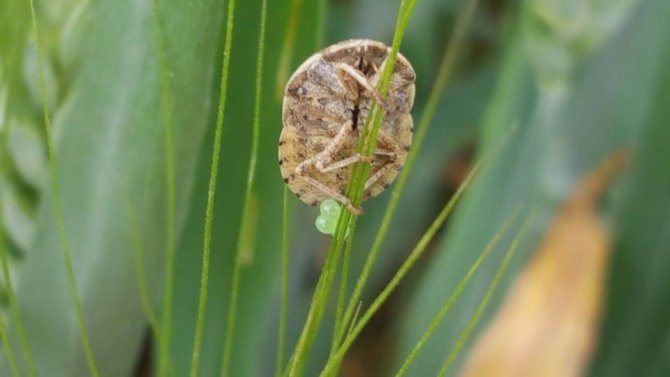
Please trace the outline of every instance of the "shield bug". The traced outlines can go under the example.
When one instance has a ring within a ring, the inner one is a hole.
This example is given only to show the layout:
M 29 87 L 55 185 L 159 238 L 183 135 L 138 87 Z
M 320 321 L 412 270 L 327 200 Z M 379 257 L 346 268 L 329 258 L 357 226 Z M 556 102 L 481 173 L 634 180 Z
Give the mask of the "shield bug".
M 347 185 L 355 163 L 366 162 L 371 164 L 371 170 L 364 187 L 363 200 L 379 195 L 395 179 L 405 162 L 412 140 L 413 122 L 410 113 L 414 101 L 416 76 L 412 67 L 405 57 L 398 54 L 386 99 L 382 100 L 375 89 L 380 79 L 391 49 L 380 42 L 369 40 L 347 40 L 328 47 L 308 58 L 293 74 L 286 85 L 283 102 L 283 126 L 279 141 L 279 164 L 283 179 L 291 191 L 307 204 L 316 205 L 327 199 L 333 199 L 343 204 L 354 214 L 362 213 L 346 196 Z M 379 130 L 376 149 L 369 159 L 357 153 L 356 148 L 374 99 L 381 104 L 383 115 Z

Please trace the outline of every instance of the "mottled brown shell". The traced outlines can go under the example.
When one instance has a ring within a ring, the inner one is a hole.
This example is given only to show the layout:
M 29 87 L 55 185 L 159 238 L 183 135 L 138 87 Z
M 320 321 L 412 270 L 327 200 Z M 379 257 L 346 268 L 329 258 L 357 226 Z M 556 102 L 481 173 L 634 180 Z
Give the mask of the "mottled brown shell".
M 285 89 L 283 105 L 283 127 L 279 142 L 279 163 L 282 177 L 291 191 L 307 204 L 316 205 L 330 196 L 301 179 L 296 179 L 296 167 L 302 162 L 321 152 L 348 120 L 353 120 L 354 133 L 334 157 L 334 162 L 354 155 L 362 127 L 365 123 L 373 98 L 369 92 L 361 88 L 348 87 L 339 78 L 334 68 L 334 63 L 344 63 L 358 70 L 375 86 L 380 78 L 382 65 L 391 49 L 380 42 L 369 40 L 347 40 L 328 47 L 308 58 L 296 71 L 289 80 Z M 377 196 L 395 179 L 404 163 L 412 141 L 413 122 L 410 113 L 414 101 L 415 89 L 415 72 L 405 57 L 399 54 L 391 80 L 382 122 L 380 126 L 377 148 L 396 153 L 394 168 L 390 169 L 364 192 L 364 199 Z M 352 165 L 328 173 L 310 172 L 309 176 L 335 191 L 345 195 L 352 170 Z M 372 158 L 370 177 L 382 167 L 391 162 L 389 156 L 377 155 Z

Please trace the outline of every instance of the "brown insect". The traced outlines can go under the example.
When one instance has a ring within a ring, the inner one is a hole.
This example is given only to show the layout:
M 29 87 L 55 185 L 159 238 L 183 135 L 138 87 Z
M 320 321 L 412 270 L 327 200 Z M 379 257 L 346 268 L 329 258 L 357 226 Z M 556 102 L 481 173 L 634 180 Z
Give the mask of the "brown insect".
M 391 79 L 387 98 L 382 100 L 376 90 L 387 60 L 390 48 L 380 42 L 369 40 L 347 40 L 328 47 L 308 58 L 290 78 L 285 89 L 283 105 L 283 127 L 279 142 L 279 163 L 282 176 L 291 191 L 307 204 L 316 205 L 322 201 L 331 198 L 343 204 L 354 214 L 360 214 L 361 210 L 353 205 L 346 195 L 347 187 L 355 162 L 369 162 L 372 168 L 366 182 L 363 196 L 364 200 L 378 195 L 395 179 L 405 162 L 412 140 L 413 122 L 409 112 L 413 105 L 415 93 L 415 72 L 405 57 L 399 54 Z M 369 159 L 357 153 L 356 147 L 374 99 L 382 105 L 383 117 L 379 130 L 376 149 Z

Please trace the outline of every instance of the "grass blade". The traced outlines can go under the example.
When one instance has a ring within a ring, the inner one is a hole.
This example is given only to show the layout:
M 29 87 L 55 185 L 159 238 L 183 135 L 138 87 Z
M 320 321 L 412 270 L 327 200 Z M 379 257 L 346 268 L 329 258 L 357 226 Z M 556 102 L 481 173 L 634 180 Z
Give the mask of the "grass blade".
M 36 370 L 30 347 L 22 320 L 19 306 L 17 302 L 14 288 L 8 264 L 8 258 L 6 250 L 2 222 L 0 217 L 0 263 L 4 280 L 6 293 L 8 299 L 11 316 L 13 323 L 16 328 L 20 346 L 26 366 L 27 372 L 29 376 L 36 376 Z M 11 344 L 7 344 L 6 347 L 9 353 Z M 0 213 L 3 213 L 2 206 L 0 202 Z M 10 356 L 8 353 L 8 358 L 11 366 L 11 361 Z
M 9 339 L 7 332 L 7 328 L 5 324 L 4 320 L 0 314 L 0 334 L 7 358 L 9 366 L 13 376 L 19 377 L 20 375 L 13 347 Z M 1 249 L 4 246 L 0 246 Z
M 159 365 L 158 376 L 164 376 L 168 367 L 171 337 L 174 269 L 174 248 L 175 198 L 173 142 L 172 101 L 170 78 L 170 72 L 165 45 L 162 21 L 160 15 L 160 0 L 152 0 L 152 12 L 154 17 L 156 41 L 158 54 L 161 86 L 161 104 L 165 136 L 164 143 L 166 168 L 165 172 L 166 198 L 166 252 L 165 279 L 163 298 L 161 336 L 156 338 L 159 342 Z
M 346 237 L 353 239 L 355 230 L 356 219 L 346 210 L 341 213 L 338 221 L 335 236 L 328 253 L 328 259 L 335 262 L 324 265 L 309 311 L 307 320 L 304 326 L 294 352 L 288 372 L 289 376 L 302 375 L 302 370 L 321 322 L 325 306 L 330 293 L 332 282 Z M 386 96 L 397 56 L 403 36 L 416 1 L 412 0 L 402 0 L 400 6 L 393 42 L 386 66 L 381 78 L 378 90 L 382 97 Z M 359 144 L 358 149 L 368 156 L 375 149 L 377 133 L 381 120 L 381 111 L 375 111 L 374 103 L 369 114 L 375 114 L 368 117 Z M 354 168 L 348 189 L 348 196 L 355 205 L 359 205 L 362 197 L 365 179 L 370 167 L 365 164 L 357 164 Z M 371 131 L 369 124 L 374 118 Z
M 420 121 L 417 127 L 413 146 L 410 150 L 407 159 L 394 187 L 391 198 L 371 248 L 346 309 L 344 319 L 345 323 L 349 321 L 360 299 L 367 280 L 388 232 L 389 228 L 415 162 L 424 140 L 440 99 L 450 81 L 457 63 L 457 59 L 461 52 L 467 28 L 471 21 L 475 11 L 478 0 L 468 0 L 462 9 L 456 22 L 452 36 L 445 51 L 445 54 L 440 65 L 436 79 Z M 345 335 L 342 331 L 336 334 L 339 343 Z
M 232 35 L 234 22 L 235 0 L 229 0 L 227 10 L 226 34 L 224 47 L 219 100 L 215 136 L 210 173 L 203 239 L 202 271 L 201 276 L 197 318 L 194 339 L 190 370 L 191 377 L 198 377 L 199 362 L 202 338 L 204 327 L 204 318 L 207 300 L 209 271 L 211 252 L 211 245 L 215 196 L 222 134 L 223 129 L 224 113 L 227 95 L 229 66 L 230 66 L 230 55 L 232 43 Z
M 278 100 L 282 99 L 284 90 L 284 86 L 288 80 L 291 63 L 295 48 L 295 43 L 302 0 L 292 0 L 289 19 L 282 45 L 283 46 L 280 57 L 278 70 L 277 71 L 275 92 Z
M 244 199 L 242 218 L 233 269 L 231 289 L 231 295 L 226 328 L 226 335 L 222 358 L 221 375 L 223 377 L 228 376 L 229 367 L 234 337 L 235 323 L 235 319 L 237 312 L 237 303 L 241 265 L 241 258 L 244 241 L 243 243 L 244 236 L 249 228 L 251 207 L 251 199 L 255 179 L 259 140 L 260 125 L 262 81 L 262 76 L 264 57 L 265 35 L 267 12 L 267 0 L 263 0 L 261 8 L 260 33 L 258 43 L 258 50 L 256 70 L 255 94 L 254 117 L 252 131 L 252 145 L 250 155 L 250 160 Z
M 498 244 L 503 235 L 507 233 L 510 227 L 518 217 L 519 212 L 518 208 L 507 220 L 491 239 L 477 259 L 471 266 L 467 273 L 459 282 L 455 290 L 431 322 L 429 326 L 403 363 L 399 371 L 397 372 L 396 377 L 404 376 L 407 370 L 418 354 L 425 345 L 429 338 L 433 335 L 444 318 L 459 297 L 481 265 Z
M 74 273 L 69 245 L 66 233 L 62 208 L 60 197 L 56 157 L 46 93 L 45 82 L 40 49 L 40 40 L 34 3 L 34 0 L 29 0 L 36 52 L 38 68 L 38 72 L 39 90 L 42 104 L 46 141 L 48 149 L 48 157 L 54 210 L 56 219 L 63 258 L 70 292 L 76 314 L 76 319 L 88 367 L 91 373 L 94 377 L 98 377 L 99 375 L 88 332 L 85 322 L 83 310 Z
M 343 341 L 336 353 L 330 358 L 321 374 L 323 376 L 328 376 L 339 364 L 347 351 L 369 321 L 393 292 L 426 249 L 429 243 L 442 226 L 451 213 L 458 202 L 479 172 L 486 163 L 498 153 L 508 140 L 510 133 L 492 150 L 486 153 L 475 165 L 465 178 L 456 192 L 445 205 L 428 229 L 421 238 L 408 257 L 398 270 L 391 280 L 373 302 Z
M 287 318 L 288 298 L 289 249 L 289 228 L 288 223 L 289 219 L 288 206 L 288 186 L 285 185 L 283 189 L 282 208 L 282 243 L 281 270 L 280 315 L 278 329 L 277 357 L 276 361 L 275 376 L 280 377 L 283 369 L 283 364 L 285 349 L 286 325 Z
M 438 374 L 440 377 L 444 376 L 455 360 L 463 346 L 468 339 L 472 331 L 479 321 L 483 313 L 487 307 L 493 295 L 496 291 L 510 263 L 518 248 L 519 244 L 525 233 L 532 218 L 532 215 L 526 219 L 517 233 L 506 253 L 504 258 L 477 309 L 475 313 L 471 318 L 466 327 L 462 332 L 455 345 L 449 353 L 445 362 Z

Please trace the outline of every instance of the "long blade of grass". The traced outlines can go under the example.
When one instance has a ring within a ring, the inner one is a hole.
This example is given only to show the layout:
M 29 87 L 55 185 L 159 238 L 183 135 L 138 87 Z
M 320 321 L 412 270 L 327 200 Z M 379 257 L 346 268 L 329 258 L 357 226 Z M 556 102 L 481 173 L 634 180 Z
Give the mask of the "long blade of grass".
M 341 214 L 338 220 L 334 239 L 329 250 L 329 259 L 335 262 L 325 264 L 311 303 L 307 319 L 300 336 L 293 355 L 288 372 L 289 376 L 300 376 L 322 319 L 324 310 L 330 293 L 333 277 L 336 273 L 338 263 L 344 242 L 346 237 L 353 238 L 356 220 L 349 211 L 345 210 Z M 403 36 L 416 1 L 412 0 L 401 0 L 392 47 L 387 59 L 387 64 L 381 78 L 378 90 L 382 97 L 386 96 L 397 56 Z M 381 111 L 374 111 L 374 105 L 370 113 L 375 115 L 368 117 L 358 148 L 360 152 L 365 148 L 364 154 L 369 156 L 375 147 L 378 128 L 381 122 Z M 348 189 L 348 196 L 355 205 L 359 205 L 362 197 L 365 179 L 370 167 L 365 164 L 357 164 L 354 168 Z M 372 130 L 366 134 L 365 130 L 370 130 L 369 124 L 372 124 Z
M 9 268 L 8 256 L 5 247 L 4 233 L 3 231 L 2 220 L 0 217 L 0 263 L 3 275 L 5 285 L 5 289 L 9 303 L 10 312 L 13 323 L 16 328 L 20 346 L 26 366 L 27 372 L 29 376 L 36 376 L 36 370 L 31 350 L 25 331 L 21 315 L 19 306 L 17 302 L 14 288 Z M 3 213 L 2 208 L 2 203 L 0 203 L 0 213 Z
M 409 175 L 415 162 L 424 140 L 440 99 L 446 88 L 452 76 L 466 36 L 466 32 L 477 6 L 478 0 L 468 0 L 462 9 L 458 17 L 450 40 L 439 68 L 435 83 L 431 91 L 425 108 L 420 121 L 417 127 L 414 140 L 406 161 L 393 190 L 389 203 L 374 241 L 349 301 L 345 313 L 344 320 L 345 324 L 350 320 L 354 310 L 361 297 L 364 288 L 370 273 L 376 261 L 387 234 L 396 210 L 407 183 Z M 341 330 L 335 334 L 339 343 L 345 335 Z
M 88 366 L 91 373 L 94 377 L 98 377 L 99 374 L 92 348 L 89 335 L 84 318 L 84 315 L 73 268 L 69 244 L 66 233 L 59 189 L 57 163 L 47 100 L 43 66 L 41 56 L 40 40 L 35 9 L 34 0 L 29 0 L 33 32 L 35 39 L 35 45 L 38 69 L 39 92 L 42 103 L 43 117 L 48 154 L 49 167 L 51 182 L 52 199 L 59 236 L 68 283 L 76 315 L 76 319 Z
M 140 232 L 136 214 L 129 197 L 123 187 L 119 184 L 119 195 L 125 211 L 126 218 L 131 234 L 132 241 L 134 248 L 135 270 L 136 278 L 141 300 L 141 304 L 153 333 L 156 340 L 160 343 L 158 335 L 159 331 L 159 325 L 152 307 L 147 282 L 144 265 L 144 258 L 145 252 Z
M 449 312 L 453 305 L 460 296 L 481 265 L 488 257 L 498 244 L 503 235 L 507 234 L 508 230 L 518 217 L 520 211 L 517 209 L 507 220 L 485 247 L 484 251 L 480 254 L 476 261 L 472 264 L 465 276 L 461 279 L 453 293 L 435 316 L 422 336 L 403 363 L 395 377 L 405 376 L 407 370 L 418 354 L 432 335 L 433 335 L 444 318 Z
M 19 377 L 20 375 L 13 347 L 9 339 L 6 326 L 4 320 L 0 314 L 0 335 L 10 369 L 14 377 Z M 4 246 L 0 245 L 0 249 Z
M 340 255 L 344 235 L 347 230 L 347 225 L 350 220 L 346 217 L 352 217 L 348 211 L 342 211 L 338 223 L 335 240 L 331 244 L 320 276 L 316 287 L 304 326 L 286 372 L 288 376 L 301 376 L 307 358 L 320 324 L 328 299 L 332 280 L 336 273 Z M 351 221 L 355 222 L 355 218 Z
M 283 47 L 281 53 L 277 72 L 275 93 L 278 100 L 281 100 L 283 96 L 284 86 L 288 79 L 291 62 L 294 53 L 296 36 L 302 0 L 292 0 L 291 5 L 289 18 L 283 43 L 282 44 Z
M 170 352 L 173 292 L 174 268 L 174 235 L 175 201 L 173 134 L 172 109 L 172 98 L 170 84 L 170 72 L 164 38 L 163 26 L 160 14 L 160 0 L 152 0 L 152 9 L 155 25 L 155 32 L 158 55 L 161 85 L 161 106 L 163 114 L 164 136 L 164 148 L 166 168 L 165 172 L 166 198 L 166 258 L 163 297 L 162 322 L 161 336 L 156 338 L 159 342 L 160 349 L 159 354 L 159 365 L 158 376 L 164 376 L 170 363 Z
M 235 0 L 229 0 L 227 10 L 226 35 L 225 37 L 218 109 L 210 173 L 203 239 L 202 267 L 198 308 L 190 370 L 190 377 L 198 377 L 199 362 L 202 339 L 204 328 L 204 319 L 207 300 L 211 245 L 215 196 L 223 127 L 225 105 L 227 96 L 228 78 L 234 21 Z
M 267 0 L 263 0 L 261 7 L 260 31 L 258 43 L 258 49 L 256 71 L 255 94 L 254 117 L 252 129 L 252 145 L 249 159 L 250 159 L 244 199 L 241 223 L 237 244 L 237 248 L 233 268 L 230 301 L 227 320 L 225 344 L 224 344 L 221 371 L 221 377 L 228 376 L 229 367 L 234 337 L 235 323 L 237 308 L 241 267 L 241 256 L 243 252 L 244 237 L 250 226 L 251 198 L 255 181 L 260 129 L 261 100 L 262 82 L 262 75 L 264 59 L 265 35 L 267 12 Z
M 500 284 L 501 280 L 505 273 L 510 262 L 515 254 L 533 216 L 531 213 L 526 219 L 517 233 L 506 253 L 503 260 L 478 307 L 459 337 L 455 345 L 449 353 L 443 366 L 437 375 L 441 377 L 444 376 L 450 367 L 455 361 L 463 346 L 468 339 L 474 328 L 476 326 L 494 294 Z
M 280 377 L 283 369 L 283 364 L 285 349 L 286 325 L 288 305 L 288 289 L 289 257 L 289 226 L 288 222 L 289 217 L 288 208 L 288 187 L 285 185 L 283 189 L 282 208 L 282 244 L 281 257 L 280 308 L 280 312 L 278 330 L 278 337 L 275 376 Z
M 120 183 L 117 185 L 120 198 L 124 208 L 126 217 L 132 240 L 134 253 L 135 274 L 139 291 L 142 309 L 149 323 L 154 339 L 159 345 L 162 344 L 161 331 L 156 315 L 152 307 L 150 295 L 147 283 L 146 271 L 144 262 L 146 254 L 142 239 L 135 209 L 124 187 Z M 168 375 L 174 375 L 174 368 L 169 357 L 167 360 L 167 369 Z
M 339 364 L 347 351 L 351 346 L 356 338 L 374 315 L 393 292 L 426 249 L 429 243 L 440 229 L 453 210 L 455 206 L 471 184 L 474 178 L 488 161 L 499 152 L 502 146 L 506 144 L 508 138 L 505 138 L 492 150 L 485 154 L 475 165 L 465 178 L 456 192 L 445 205 L 431 225 L 421 238 L 408 257 L 398 270 L 391 280 L 364 313 L 361 318 L 355 325 L 352 331 L 345 337 L 337 351 L 328 361 L 324 369 L 320 375 L 328 377 Z
M 340 276 L 340 286 L 338 296 L 335 319 L 331 348 L 331 355 L 336 351 L 339 339 L 336 335 L 343 331 L 348 322 L 344 320 L 345 298 L 346 298 L 348 277 L 351 255 L 353 244 L 353 239 L 349 239 L 344 254 L 342 264 L 342 270 Z

